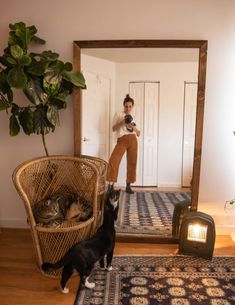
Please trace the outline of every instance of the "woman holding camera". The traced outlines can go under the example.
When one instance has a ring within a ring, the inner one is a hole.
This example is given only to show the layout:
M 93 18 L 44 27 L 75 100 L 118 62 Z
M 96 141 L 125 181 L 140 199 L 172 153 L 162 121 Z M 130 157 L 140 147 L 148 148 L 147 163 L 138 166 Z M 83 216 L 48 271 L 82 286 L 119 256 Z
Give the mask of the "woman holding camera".
M 127 169 L 126 188 L 126 192 L 130 194 L 134 193 L 131 187 L 131 183 L 135 183 L 136 179 L 137 151 L 138 148 L 136 136 L 140 136 L 140 130 L 137 128 L 135 123 L 131 114 L 134 104 L 134 100 L 127 94 L 123 102 L 123 106 L 124 108 L 122 114 L 115 114 L 113 122 L 112 130 L 117 133 L 117 143 L 110 157 L 108 165 L 107 174 L 107 182 L 112 183 L 117 182 L 118 171 L 121 160 L 125 152 L 127 153 Z

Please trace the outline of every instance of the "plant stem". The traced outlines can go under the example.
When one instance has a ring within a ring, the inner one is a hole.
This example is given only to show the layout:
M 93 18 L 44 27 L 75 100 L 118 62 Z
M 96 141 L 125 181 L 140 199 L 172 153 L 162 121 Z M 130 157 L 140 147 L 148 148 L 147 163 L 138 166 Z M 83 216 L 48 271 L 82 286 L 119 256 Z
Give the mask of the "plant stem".
M 45 136 L 43 132 L 42 134 L 42 140 L 44 148 L 46 155 L 47 156 L 49 156 L 46 144 L 45 140 Z

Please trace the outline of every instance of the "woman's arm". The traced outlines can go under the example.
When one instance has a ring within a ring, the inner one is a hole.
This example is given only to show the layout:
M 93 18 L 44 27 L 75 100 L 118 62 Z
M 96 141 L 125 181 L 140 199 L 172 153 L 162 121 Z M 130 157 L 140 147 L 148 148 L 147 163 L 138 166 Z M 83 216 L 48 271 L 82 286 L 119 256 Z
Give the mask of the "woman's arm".
M 133 129 L 134 129 L 134 131 L 139 138 L 140 134 L 140 131 L 135 125 Z
M 113 132 L 118 130 L 121 126 L 125 125 L 125 123 L 123 119 L 122 121 L 120 121 L 116 123 L 112 126 L 112 130 Z

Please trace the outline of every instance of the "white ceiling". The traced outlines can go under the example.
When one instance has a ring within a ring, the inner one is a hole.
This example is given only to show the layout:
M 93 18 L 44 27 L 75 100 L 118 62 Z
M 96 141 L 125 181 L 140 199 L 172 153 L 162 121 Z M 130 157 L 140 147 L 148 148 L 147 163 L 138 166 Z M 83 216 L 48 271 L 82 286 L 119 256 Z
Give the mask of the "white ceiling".
M 133 62 L 198 62 L 199 51 L 198 49 L 186 48 L 95 48 L 93 49 L 82 49 L 82 54 L 84 54 L 103 59 L 118 63 Z

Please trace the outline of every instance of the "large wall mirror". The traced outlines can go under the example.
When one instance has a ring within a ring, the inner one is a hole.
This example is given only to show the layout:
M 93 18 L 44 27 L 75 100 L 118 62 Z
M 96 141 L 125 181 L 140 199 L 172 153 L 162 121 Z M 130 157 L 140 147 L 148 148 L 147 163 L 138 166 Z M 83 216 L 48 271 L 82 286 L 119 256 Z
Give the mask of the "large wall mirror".
M 87 89 L 74 91 L 74 145 L 75 155 L 91 155 L 108 160 L 116 141 L 111 129 L 113 114 L 122 110 L 122 103 L 125 96 L 128 92 L 135 100 L 135 116 L 142 132 L 139 141 L 137 176 L 136 186 L 144 187 L 171 188 L 184 188 L 190 193 L 191 203 L 191 210 L 197 210 L 198 200 L 201 156 L 203 119 L 205 92 L 207 41 L 199 40 L 108 40 L 104 41 L 74 41 L 74 66 L 77 71 L 82 71 L 86 79 Z M 124 157 L 120 166 L 118 182 L 121 187 L 125 182 L 125 159 Z M 175 240 L 170 236 L 154 236 L 153 240 L 166 241 Z M 122 239 L 128 241 L 128 237 Z M 141 235 L 139 239 L 143 239 Z

